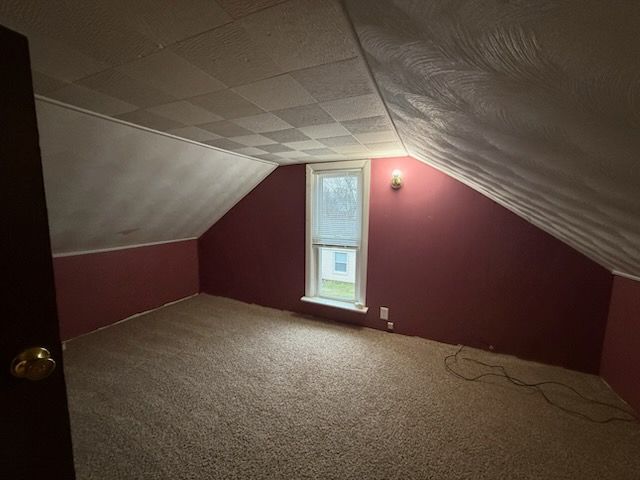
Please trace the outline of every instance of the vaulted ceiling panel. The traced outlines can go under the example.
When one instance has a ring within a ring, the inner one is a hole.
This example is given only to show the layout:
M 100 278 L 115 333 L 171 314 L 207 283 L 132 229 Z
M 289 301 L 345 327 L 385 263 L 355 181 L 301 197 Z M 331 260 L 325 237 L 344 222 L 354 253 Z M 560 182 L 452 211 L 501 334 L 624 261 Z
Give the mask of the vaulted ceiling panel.
M 72 105 L 225 149 L 284 164 L 404 154 L 404 148 L 397 138 L 381 143 L 359 144 L 360 149 L 347 152 L 321 144 L 324 148 L 284 144 L 273 146 L 274 141 L 260 144 L 258 134 L 321 125 L 333 131 L 340 129 L 346 114 L 350 121 L 387 113 L 367 69 L 343 8 L 338 0 L 143 0 L 139 1 L 109 0 L 46 2 L 35 0 L 7 0 L 0 3 L 0 23 L 27 35 L 30 43 L 36 93 Z M 373 125 L 374 130 L 394 137 L 393 126 L 387 121 Z M 333 103 L 342 101 L 349 112 Z
M 640 36 L 640 4 L 631 1 L 557 0 L 505 2 L 501 0 L 345 0 L 350 20 L 337 0 L 160 0 L 111 0 L 52 2 L 10 0 L 0 3 L 0 23 L 26 34 L 30 40 L 35 92 L 61 102 L 120 119 L 116 122 L 41 98 L 38 107 L 55 251 L 103 248 L 197 235 L 272 168 L 268 160 L 283 164 L 405 154 L 405 150 L 459 179 L 611 269 L 640 276 Z M 166 135 L 124 125 L 120 120 L 187 139 L 182 142 Z M 360 45 L 375 77 L 376 86 L 361 54 Z
M 506 2 L 499 0 L 465 0 L 385 1 L 347 0 L 346 4 L 367 59 L 399 133 L 410 154 L 451 174 L 612 270 L 640 276 L 640 35 L 640 2 L 604 2 L 597 0 L 555 0 Z M 366 134 L 366 122 L 359 126 L 343 122 L 355 135 Z
M 283 71 L 292 71 L 352 58 L 359 55 L 357 44 L 353 39 L 349 24 L 338 1 L 321 0 L 296 0 L 283 3 L 243 18 L 239 22 L 256 43 L 268 49 L 269 55 Z
M 53 253 L 81 251 L 198 237 L 274 169 L 275 165 L 222 151 L 120 123 L 114 120 L 39 100 L 37 111 Z

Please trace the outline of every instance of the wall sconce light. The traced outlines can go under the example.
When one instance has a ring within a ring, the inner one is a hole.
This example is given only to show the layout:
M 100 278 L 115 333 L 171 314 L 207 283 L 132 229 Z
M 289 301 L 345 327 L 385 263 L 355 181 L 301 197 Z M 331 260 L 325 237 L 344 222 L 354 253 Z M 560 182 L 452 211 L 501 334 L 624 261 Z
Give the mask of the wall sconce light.
M 403 184 L 403 180 L 402 173 L 399 169 L 395 169 L 392 173 L 391 186 L 394 189 L 399 189 Z

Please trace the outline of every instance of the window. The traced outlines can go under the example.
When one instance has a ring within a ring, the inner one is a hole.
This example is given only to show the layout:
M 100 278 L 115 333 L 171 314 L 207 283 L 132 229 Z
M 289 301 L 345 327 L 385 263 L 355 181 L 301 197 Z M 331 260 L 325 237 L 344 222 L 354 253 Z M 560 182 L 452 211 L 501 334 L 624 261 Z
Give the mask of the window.
M 347 252 L 334 252 L 334 273 L 347 273 Z
M 307 218 L 306 241 L 306 283 L 304 301 L 328 305 L 360 312 L 366 312 L 365 300 L 366 286 L 367 248 L 370 164 L 368 160 L 307 165 Z

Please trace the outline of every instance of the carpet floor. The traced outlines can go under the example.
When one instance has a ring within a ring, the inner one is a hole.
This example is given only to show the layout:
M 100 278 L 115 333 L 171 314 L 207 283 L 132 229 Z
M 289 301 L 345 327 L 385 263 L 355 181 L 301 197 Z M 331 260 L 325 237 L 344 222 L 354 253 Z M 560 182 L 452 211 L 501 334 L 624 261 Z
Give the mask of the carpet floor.
M 75 458 L 78 480 L 153 479 L 350 479 L 553 479 L 636 480 L 640 478 L 640 424 L 632 423 L 596 424 L 566 413 L 547 403 L 540 395 L 497 378 L 467 383 L 445 371 L 442 358 L 456 351 L 455 346 L 348 325 L 306 318 L 294 314 L 203 294 L 68 342 L 65 356 Z M 568 383 L 590 397 L 624 406 L 598 377 L 466 348 L 465 356 L 505 365 L 509 372 L 528 381 L 555 380 Z M 613 412 L 581 402 L 562 390 L 549 390 L 555 401 L 601 419 Z M 459 364 L 459 369 L 469 374 L 477 373 L 478 365 Z

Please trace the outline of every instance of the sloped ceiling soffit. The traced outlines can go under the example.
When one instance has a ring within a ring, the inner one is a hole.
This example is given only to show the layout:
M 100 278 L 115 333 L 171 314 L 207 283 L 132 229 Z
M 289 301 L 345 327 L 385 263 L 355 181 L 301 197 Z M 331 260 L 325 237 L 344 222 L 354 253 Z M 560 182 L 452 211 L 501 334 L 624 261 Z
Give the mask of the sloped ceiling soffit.
M 277 165 L 256 160 L 126 125 L 116 121 L 40 100 L 36 102 L 52 249 L 55 254 L 78 252 L 198 237 L 273 170 Z
M 640 276 L 640 34 L 640 2 L 587 0 L 378 0 L 347 0 L 346 5 L 370 67 L 397 129 L 410 154 L 454 176 L 612 270 Z

